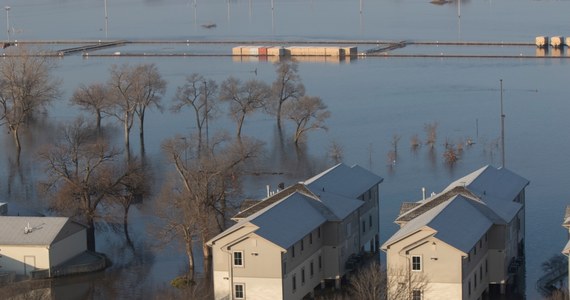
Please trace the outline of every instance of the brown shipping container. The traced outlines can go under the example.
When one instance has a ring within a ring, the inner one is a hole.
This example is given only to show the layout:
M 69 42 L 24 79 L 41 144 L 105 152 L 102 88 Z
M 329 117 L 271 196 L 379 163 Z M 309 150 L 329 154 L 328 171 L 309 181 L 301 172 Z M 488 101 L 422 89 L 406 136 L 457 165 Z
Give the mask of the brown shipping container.
M 267 48 L 268 47 L 262 47 L 258 48 L 258 55 L 262 56 L 266 56 L 268 55 Z

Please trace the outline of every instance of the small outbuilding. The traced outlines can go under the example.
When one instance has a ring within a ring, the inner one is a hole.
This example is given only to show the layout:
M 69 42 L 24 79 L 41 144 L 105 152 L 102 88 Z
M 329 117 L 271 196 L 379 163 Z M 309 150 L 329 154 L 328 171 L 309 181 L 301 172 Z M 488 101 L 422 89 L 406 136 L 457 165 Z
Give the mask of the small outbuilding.
M 0 221 L 0 272 L 14 272 L 18 275 L 26 275 L 31 276 L 33 271 L 40 270 L 45 270 L 49 272 L 56 267 L 83 253 L 87 250 L 86 237 L 86 227 L 66 217 L 33 217 L 11 216 L 1 216 Z

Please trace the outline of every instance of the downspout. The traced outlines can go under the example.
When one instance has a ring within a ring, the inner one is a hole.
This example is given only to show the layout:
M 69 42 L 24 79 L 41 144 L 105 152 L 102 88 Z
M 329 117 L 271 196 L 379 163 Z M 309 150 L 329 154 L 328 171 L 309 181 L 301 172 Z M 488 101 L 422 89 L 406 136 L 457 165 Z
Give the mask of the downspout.
M 228 255 L 228 259 L 229 287 L 229 300 L 233 300 L 233 271 L 232 260 L 232 256 L 229 250 L 230 249 L 229 245 L 226 249 L 223 247 L 221 248 L 222 252 L 227 253 Z
M 230 249 L 232 246 L 249 238 L 248 236 L 228 244 L 224 245 L 220 248 L 221 251 L 228 254 L 228 258 L 229 262 L 228 267 L 229 270 L 230 296 L 229 300 L 233 300 L 233 267 L 232 260 L 233 258 L 231 254 Z

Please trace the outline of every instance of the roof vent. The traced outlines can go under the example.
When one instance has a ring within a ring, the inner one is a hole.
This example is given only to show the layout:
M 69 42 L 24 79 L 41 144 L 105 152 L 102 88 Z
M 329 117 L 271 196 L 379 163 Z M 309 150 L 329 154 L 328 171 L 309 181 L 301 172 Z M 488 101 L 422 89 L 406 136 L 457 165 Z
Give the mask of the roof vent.
M 27 234 L 32 232 L 32 228 L 29 223 L 28 221 L 27 227 L 26 225 L 24 229 L 24 234 Z

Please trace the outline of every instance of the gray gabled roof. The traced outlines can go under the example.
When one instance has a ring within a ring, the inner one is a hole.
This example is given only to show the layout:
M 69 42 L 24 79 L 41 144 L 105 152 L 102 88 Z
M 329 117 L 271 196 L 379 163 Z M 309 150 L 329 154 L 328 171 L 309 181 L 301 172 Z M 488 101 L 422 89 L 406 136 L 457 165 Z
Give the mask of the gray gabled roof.
M 0 216 L 0 245 L 31 245 L 46 246 L 54 244 L 59 241 L 80 231 L 85 229 L 85 227 L 65 217 L 36 217 L 14 216 Z M 24 232 L 26 227 L 31 228 L 28 233 Z
M 226 235 L 229 230 L 236 230 L 249 223 L 258 227 L 253 231 L 258 235 L 279 246 L 286 249 L 327 221 L 339 222 L 343 220 L 365 203 L 356 198 L 382 181 L 382 178 L 358 166 L 349 167 L 343 164 L 339 164 L 306 181 L 291 186 L 247 208 L 235 215 L 233 219 L 239 222 L 207 242 L 210 246 L 218 239 Z
M 464 196 L 484 202 L 487 206 L 490 209 L 505 222 L 510 222 L 522 207 L 522 204 L 513 201 L 518 194 L 529 184 L 529 181 L 518 175 L 504 168 L 497 169 L 491 166 L 485 166 L 453 182 L 445 189 L 440 193 L 436 194 L 425 200 L 417 201 L 418 205 L 404 212 L 396 219 L 395 223 L 404 223 L 409 221 L 456 195 L 460 194 Z
M 350 167 L 341 163 L 317 175 L 302 182 L 305 185 L 314 193 L 318 193 L 320 191 L 324 191 L 338 194 L 350 198 L 357 198 L 372 187 L 379 184 L 383 181 L 383 178 L 357 165 L 354 165 Z
M 395 243 L 404 238 L 425 228 L 431 228 L 435 233 L 435 237 L 455 248 L 467 254 L 470 250 L 490 228 L 498 217 L 480 201 L 466 197 L 462 195 L 456 195 L 452 197 L 408 222 L 387 241 L 381 247 L 386 250 L 391 244 Z
M 327 220 L 320 211 L 311 204 L 312 199 L 299 193 L 294 193 L 281 201 L 263 213 L 252 215 L 249 222 L 260 228 L 254 232 L 258 235 L 285 249 L 289 248 L 296 242 L 317 228 Z
M 474 194 L 507 222 L 511 221 L 522 207 L 522 204 L 513 201 L 518 194 L 529 184 L 528 180 L 504 168 L 496 168 L 488 165 L 468 175 L 455 181 L 446 188 L 444 192 L 458 186 L 465 186 L 470 192 Z

